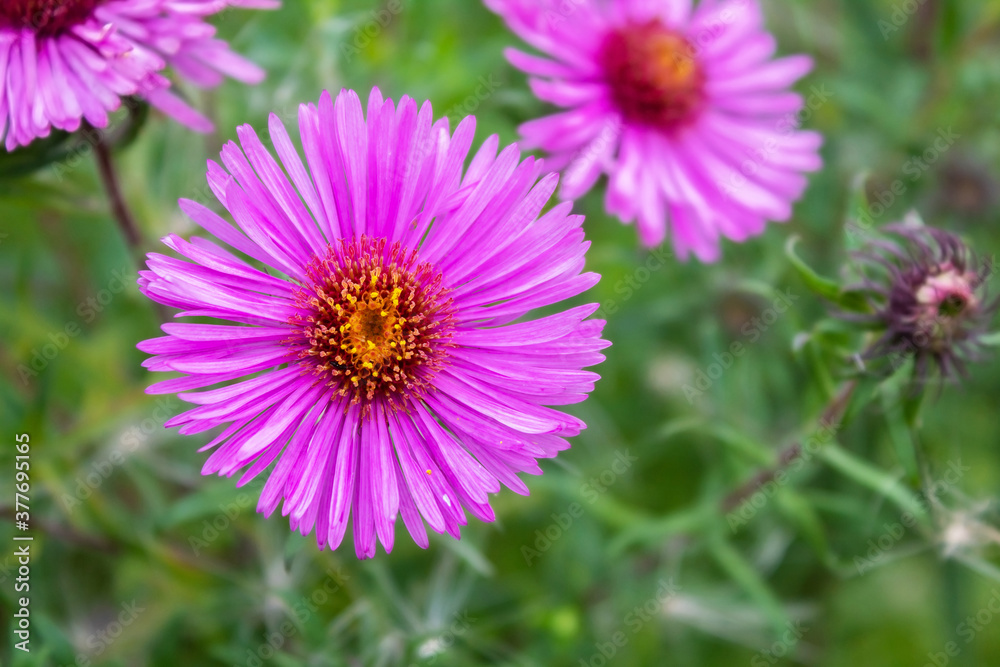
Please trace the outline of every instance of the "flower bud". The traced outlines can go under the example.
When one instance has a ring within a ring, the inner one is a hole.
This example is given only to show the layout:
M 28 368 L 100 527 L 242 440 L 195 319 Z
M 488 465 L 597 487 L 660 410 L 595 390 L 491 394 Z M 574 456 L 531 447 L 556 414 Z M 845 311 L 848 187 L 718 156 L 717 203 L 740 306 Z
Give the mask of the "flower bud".
M 980 260 L 968 246 L 953 234 L 910 221 L 886 226 L 887 239 L 873 242 L 871 250 L 855 255 L 868 270 L 862 284 L 853 288 L 864 293 L 874 313 L 868 318 L 883 334 L 865 354 L 866 359 L 888 357 L 893 367 L 898 368 L 909 356 L 914 358 L 917 379 L 927 379 L 936 369 L 945 380 L 966 374 L 965 362 L 982 359 L 983 353 L 982 337 L 986 334 L 997 303 L 988 299 L 986 286 L 995 268 L 992 260 Z

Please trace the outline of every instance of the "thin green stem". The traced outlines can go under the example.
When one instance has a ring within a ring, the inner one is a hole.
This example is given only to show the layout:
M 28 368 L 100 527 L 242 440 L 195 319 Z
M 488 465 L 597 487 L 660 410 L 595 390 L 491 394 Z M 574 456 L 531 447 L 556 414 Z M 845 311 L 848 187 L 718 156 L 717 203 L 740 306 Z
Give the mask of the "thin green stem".
M 723 509 L 728 512 L 739 506 L 766 484 L 772 481 L 782 472 L 803 456 L 804 452 L 801 442 L 796 442 L 781 451 L 778 455 L 777 465 L 759 472 L 749 481 L 726 496 L 722 503 Z M 858 384 L 856 380 L 851 380 L 844 383 L 834 397 L 826 406 L 818 421 L 823 428 L 828 428 L 839 425 L 846 413 Z

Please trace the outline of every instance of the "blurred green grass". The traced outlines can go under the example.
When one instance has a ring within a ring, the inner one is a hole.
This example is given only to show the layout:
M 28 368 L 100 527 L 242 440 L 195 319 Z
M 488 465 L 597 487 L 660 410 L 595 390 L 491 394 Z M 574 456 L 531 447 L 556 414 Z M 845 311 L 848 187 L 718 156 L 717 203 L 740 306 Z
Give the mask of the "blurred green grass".
M 943 541 L 965 516 L 996 524 L 1000 467 L 996 402 L 1000 371 L 994 362 L 975 367 L 964 388 L 948 388 L 926 406 L 919 442 L 939 475 L 958 459 L 971 468 L 946 502 L 955 510 L 930 532 L 909 531 L 872 570 L 859 574 L 854 565 L 901 515 L 882 495 L 814 462 L 734 535 L 714 508 L 718 499 L 750 478 L 759 464 L 746 451 L 775 452 L 807 427 L 827 400 L 808 355 L 794 352 L 793 341 L 826 313 L 792 270 L 782 250 L 788 235 L 799 234 L 801 255 L 832 276 L 845 261 L 844 222 L 853 213 L 852 190 L 864 175 L 873 198 L 902 178 L 907 188 L 877 221 L 881 225 L 916 207 L 929 223 L 959 231 L 985 256 L 997 252 L 1000 79 L 1000 1 L 929 1 L 886 39 L 878 25 L 906 2 L 850 0 L 770 0 L 767 14 L 783 51 L 814 54 L 818 66 L 799 89 L 831 91 L 806 124 L 825 133 L 825 163 L 790 223 L 742 246 L 726 245 L 724 262 L 709 267 L 668 261 L 626 298 L 622 286 L 648 258 L 629 229 L 604 214 L 599 191 L 578 202 L 593 244 L 588 263 L 605 278 L 585 299 L 612 306 L 605 337 L 613 341 L 594 396 L 574 410 L 591 426 L 540 478 L 529 478 L 530 498 L 502 492 L 495 500 L 497 523 L 469 525 L 461 542 L 437 536 L 425 552 L 400 535 L 393 554 L 358 563 L 349 544 L 333 554 L 316 552 L 313 540 L 290 534 L 284 519 L 254 515 L 256 488 L 234 489 L 234 481 L 200 477 L 199 437 L 182 438 L 160 426 L 181 402 L 160 403 L 142 393 L 150 381 L 134 343 L 157 334 L 157 313 L 133 286 L 112 295 L 114 273 L 134 266 L 106 207 L 92 162 L 0 182 L 0 488 L 8 499 L 14 432 L 32 434 L 32 516 L 38 528 L 32 567 L 33 654 L 12 651 L 7 627 L 0 641 L 0 661 L 15 666 L 85 664 L 116 666 L 231 665 L 600 665 L 603 648 L 620 665 L 925 665 L 952 640 L 963 650 L 949 665 L 1000 665 L 1000 633 L 989 623 L 966 644 L 957 626 L 984 609 L 1000 582 L 986 567 L 997 558 L 995 543 L 973 550 L 980 573 L 941 557 Z M 155 115 L 135 144 L 117 156 L 128 199 L 153 250 L 158 236 L 194 231 L 176 207 L 176 198 L 204 196 L 204 165 L 244 122 L 262 130 L 273 111 L 293 127 L 297 104 L 341 87 L 432 100 L 438 116 L 467 105 L 478 117 L 477 142 L 496 132 L 504 144 L 517 140 L 516 125 L 545 111 L 500 52 L 517 41 L 478 1 L 408 0 L 383 28 L 372 17 L 389 3 L 289 0 L 278 13 L 228 11 L 217 22 L 225 38 L 269 71 L 268 81 L 254 89 L 231 83 L 195 99 L 217 119 L 217 135 L 203 138 Z M 893 439 L 891 402 L 873 401 L 838 438 L 843 448 L 906 482 Z M 748 350 L 692 404 L 683 391 L 736 341 Z M 781 290 L 800 299 L 751 343 L 743 329 Z M 81 329 L 36 376 L 23 381 L 18 369 L 74 322 Z M 906 164 L 926 150 L 942 127 L 961 135 L 955 145 L 913 180 Z M 6 626 L 16 605 L 7 547 L 0 554 L 0 606 Z M 773 628 L 776 610 L 801 623 L 801 642 L 787 643 Z M 648 619 L 640 611 L 668 581 L 679 589 Z M 119 615 L 132 601 L 141 610 L 111 642 Z M 622 474 L 612 468 L 617 452 L 638 459 Z M 497 90 L 466 105 L 485 76 Z M 110 294 L 99 313 L 85 304 Z M 8 545 L 14 528 L 3 525 L 0 540 Z

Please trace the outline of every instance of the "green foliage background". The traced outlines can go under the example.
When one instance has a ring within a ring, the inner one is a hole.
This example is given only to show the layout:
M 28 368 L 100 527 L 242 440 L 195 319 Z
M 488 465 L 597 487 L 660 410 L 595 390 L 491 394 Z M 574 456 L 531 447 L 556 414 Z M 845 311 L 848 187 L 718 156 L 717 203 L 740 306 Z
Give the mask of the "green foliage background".
M 158 335 L 159 314 L 134 288 L 135 266 L 103 199 L 92 156 L 85 151 L 27 175 L 28 157 L 0 159 L 0 502 L 6 518 L 0 529 L 0 662 L 14 666 L 87 664 L 117 666 L 603 665 L 600 651 L 623 639 L 608 664 L 677 667 L 787 664 L 923 666 L 956 642 L 950 665 L 1000 665 L 1000 624 L 987 605 L 1000 591 L 996 546 L 1000 368 L 993 362 L 975 366 L 964 386 L 933 392 L 918 418 L 899 383 L 862 382 L 845 429 L 744 521 L 734 525 L 720 504 L 788 444 L 811 433 L 861 337 L 819 333 L 826 305 L 809 292 L 782 249 L 791 234 L 802 236 L 797 251 L 827 275 L 838 275 L 849 247 L 843 223 L 865 210 L 860 188 L 875 202 L 900 179 L 904 189 L 876 223 L 890 222 L 916 207 L 928 223 L 959 231 L 985 256 L 1000 248 L 996 229 L 1000 156 L 1000 2 L 993 0 L 769 0 L 766 11 L 782 51 L 814 54 L 818 67 L 798 88 L 826 98 L 804 124 L 824 132 L 826 169 L 815 177 L 792 222 L 742 246 L 728 244 L 717 266 L 657 260 L 637 245 L 635 233 L 604 214 L 599 190 L 579 202 L 593 246 L 588 263 L 605 278 L 585 299 L 604 303 L 611 347 L 594 397 L 574 409 L 591 427 L 539 478 L 529 478 L 530 498 L 504 492 L 495 497 L 496 524 L 470 524 L 460 542 L 436 536 L 423 552 L 398 530 L 395 552 L 358 563 L 350 543 L 334 553 L 316 551 L 313 539 L 290 534 L 285 519 L 254 514 L 258 484 L 237 491 L 233 480 L 200 477 L 205 436 L 181 437 L 160 427 L 182 404 L 143 395 L 150 379 L 135 342 Z M 342 87 L 431 100 L 438 114 L 476 113 L 479 142 L 494 132 L 511 144 L 519 123 L 546 111 L 501 54 L 517 40 L 476 0 L 404 0 L 398 13 L 365 0 L 288 0 L 279 12 L 227 11 L 217 21 L 222 34 L 270 73 L 258 88 L 231 83 L 194 99 L 217 120 L 218 134 L 202 138 L 154 113 L 136 141 L 116 155 L 125 190 L 151 251 L 166 232 L 193 233 L 174 202 L 180 197 L 207 200 L 203 166 L 244 122 L 262 131 L 272 110 L 294 129 L 297 104 Z M 11 650 L 14 566 L 11 518 L 14 434 L 30 433 L 32 445 L 32 654 Z M 896 537 L 904 509 L 960 462 L 963 471 L 916 526 Z M 746 349 L 699 397 L 687 390 L 736 342 Z M 80 328 L 36 376 L 21 372 L 71 324 Z M 960 138 L 925 170 L 912 164 L 949 127 Z M 751 323 L 789 291 L 794 305 L 763 328 Z M 979 615 L 982 629 L 969 635 L 966 617 Z M 915 467 L 914 446 L 918 444 L 927 468 Z M 475 98 L 483 79 L 496 90 Z M 374 20 L 383 9 L 391 18 L 384 27 Z M 612 467 L 625 452 L 636 461 Z

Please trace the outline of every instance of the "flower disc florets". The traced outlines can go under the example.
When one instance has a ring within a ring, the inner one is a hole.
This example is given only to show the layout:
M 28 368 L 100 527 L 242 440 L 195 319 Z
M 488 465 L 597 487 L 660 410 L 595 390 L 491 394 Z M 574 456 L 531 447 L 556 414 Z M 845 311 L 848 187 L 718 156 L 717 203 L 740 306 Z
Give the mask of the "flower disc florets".
M 3 0 L 0 4 L 0 25 L 6 24 L 16 28 L 32 28 L 37 34 L 45 36 L 58 34 L 87 19 L 92 13 L 101 0 Z
M 419 396 L 428 387 L 428 380 L 442 363 L 453 326 L 452 303 L 441 283 L 441 274 L 428 264 L 417 262 L 416 253 L 404 251 L 398 242 L 387 249 L 385 239 L 362 238 L 329 246 L 325 255 L 314 259 L 307 270 L 311 283 L 302 288 L 297 297 L 302 312 L 294 316 L 291 323 L 298 329 L 299 336 L 289 341 L 312 373 L 355 403 L 369 403 L 379 394 L 393 404 L 398 404 L 401 398 Z
M 657 20 L 642 24 L 632 24 L 609 33 L 602 47 L 601 60 L 615 103 L 628 120 L 667 130 L 690 122 L 705 102 L 705 77 L 691 44 L 682 34 L 668 28 Z

